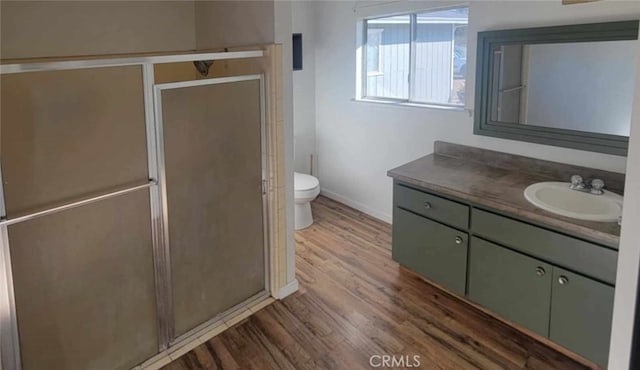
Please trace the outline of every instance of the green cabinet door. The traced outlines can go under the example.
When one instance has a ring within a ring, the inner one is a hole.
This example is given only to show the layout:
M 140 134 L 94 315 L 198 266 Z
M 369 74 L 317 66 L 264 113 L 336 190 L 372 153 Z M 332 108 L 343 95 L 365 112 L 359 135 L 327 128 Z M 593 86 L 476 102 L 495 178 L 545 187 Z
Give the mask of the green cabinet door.
M 461 295 L 465 295 L 468 234 L 395 207 L 393 218 L 393 239 L 392 253 L 393 259 L 402 265 L 445 287 Z
M 553 277 L 550 333 L 549 338 L 559 344 L 593 361 L 606 368 L 608 357 L 613 307 L 614 291 L 613 287 L 554 266 Z
M 469 254 L 469 274 L 468 297 L 474 301 L 505 318 L 520 324 L 543 336 L 548 336 L 552 275 L 552 266 L 548 264 L 475 237 L 472 237 Z

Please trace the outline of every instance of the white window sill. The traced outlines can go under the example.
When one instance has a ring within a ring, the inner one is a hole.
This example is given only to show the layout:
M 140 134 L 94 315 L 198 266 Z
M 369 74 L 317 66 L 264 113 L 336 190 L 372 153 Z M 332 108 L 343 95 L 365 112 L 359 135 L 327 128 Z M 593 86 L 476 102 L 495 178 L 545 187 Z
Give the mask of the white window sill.
M 462 106 L 452 106 L 432 104 L 427 104 L 411 102 L 401 101 L 384 100 L 361 98 L 353 98 L 352 101 L 360 103 L 370 103 L 389 106 L 394 107 L 405 107 L 433 109 L 445 110 L 450 111 L 456 112 L 460 112 L 471 111 Z

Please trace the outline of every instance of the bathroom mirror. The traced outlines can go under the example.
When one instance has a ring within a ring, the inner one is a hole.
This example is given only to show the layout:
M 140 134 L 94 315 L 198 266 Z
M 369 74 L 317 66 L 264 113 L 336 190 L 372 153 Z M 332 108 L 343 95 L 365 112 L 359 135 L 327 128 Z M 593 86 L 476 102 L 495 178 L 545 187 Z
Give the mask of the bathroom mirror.
M 635 57 L 637 47 L 638 21 L 626 21 L 593 24 L 480 32 L 478 36 L 476 97 L 475 134 L 546 144 L 626 156 L 634 91 Z

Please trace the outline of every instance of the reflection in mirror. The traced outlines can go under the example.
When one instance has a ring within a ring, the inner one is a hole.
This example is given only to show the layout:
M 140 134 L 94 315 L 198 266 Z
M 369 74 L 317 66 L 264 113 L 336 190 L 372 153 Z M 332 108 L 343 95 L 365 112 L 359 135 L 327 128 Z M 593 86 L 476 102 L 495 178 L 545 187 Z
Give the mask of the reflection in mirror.
M 635 40 L 618 41 L 528 44 L 498 44 L 493 47 L 491 91 L 490 96 L 490 113 L 492 121 L 622 136 L 629 136 L 634 76 Z

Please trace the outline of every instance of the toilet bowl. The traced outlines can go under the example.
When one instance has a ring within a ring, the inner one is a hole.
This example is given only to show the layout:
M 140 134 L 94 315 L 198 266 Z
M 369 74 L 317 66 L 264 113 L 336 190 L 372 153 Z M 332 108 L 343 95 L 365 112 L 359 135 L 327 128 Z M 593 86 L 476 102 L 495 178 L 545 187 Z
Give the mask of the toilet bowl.
M 295 224 L 295 230 L 303 229 L 309 226 L 313 223 L 313 219 L 311 209 L 310 202 L 316 198 L 320 192 L 319 182 L 316 177 L 309 175 L 295 172 L 294 176 Z

